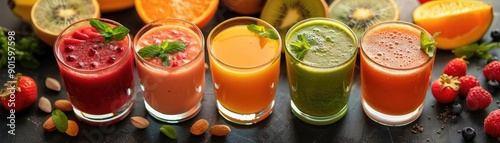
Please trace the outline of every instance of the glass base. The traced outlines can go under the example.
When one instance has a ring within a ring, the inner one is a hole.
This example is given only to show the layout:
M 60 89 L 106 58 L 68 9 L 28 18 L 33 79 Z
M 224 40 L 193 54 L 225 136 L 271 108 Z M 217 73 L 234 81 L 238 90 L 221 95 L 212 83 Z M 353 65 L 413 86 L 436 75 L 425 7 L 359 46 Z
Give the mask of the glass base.
M 244 114 L 236 113 L 232 111 L 229 110 L 223 106 L 222 105 L 218 100 L 217 103 L 217 107 L 220 114 L 223 117 L 227 120 L 234 123 L 242 125 L 251 125 L 263 120 L 264 119 L 268 117 L 272 112 L 274 104 L 274 99 L 267 107 L 262 110 L 261 111 L 249 114 Z
M 145 106 L 145 107 L 151 116 L 152 116 L 158 120 L 168 123 L 177 123 L 185 121 L 190 119 L 197 115 L 201 108 L 201 101 L 196 104 L 196 106 L 183 113 L 177 114 L 164 114 L 159 112 L 154 109 L 144 100 Z
M 75 107 L 73 105 L 73 110 L 76 116 L 79 120 L 91 125 L 98 126 L 104 126 L 113 124 L 118 122 L 122 120 L 129 115 L 133 107 L 135 101 L 135 97 L 133 98 L 132 98 L 127 102 L 118 110 L 116 112 L 105 114 L 101 114 L 99 115 L 86 113 L 79 110 Z
M 407 125 L 419 118 L 422 113 L 423 109 L 423 102 L 416 110 L 404 115 L 390 115 L 379 112 L 374 109 L 367 104 L 364 100 L 365 99 L 361 99 L 362 101 L 362 105 L 363 109 L 367 116 L 377 123 L 388 126 L 402 126 Z
M 328 116 L 322 116 L 324 117 L 317 116 L 313 116 L 303 112 L 299 110 L 293 102 L 292 100 L 291 102 L 291 109 L 293 114 L 301 120 L 307 123 L 314 125 L 326 125 L 334 123 L 342 118 L 346 115 L 348 108 L 348 104 L 345 105 L 340 111 L 335 114 Z

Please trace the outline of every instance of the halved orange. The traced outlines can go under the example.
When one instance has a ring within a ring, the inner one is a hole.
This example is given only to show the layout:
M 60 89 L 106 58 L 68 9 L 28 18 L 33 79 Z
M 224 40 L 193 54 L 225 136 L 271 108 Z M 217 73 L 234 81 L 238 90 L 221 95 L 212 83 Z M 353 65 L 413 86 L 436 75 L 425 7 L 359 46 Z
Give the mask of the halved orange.
M 122 10 L 133 7 L 134 5 L 134 0 L 96 0 L 98 1 L 101 13 L 114 12 Z
M 434 40 L 438 42 L 437 49 L 450 50 L 478 41 L 488 30 L 493 20 L 493 9 L 491 5 L 487 3 L 479 1 L 451 0 L 444 0 L 442 1 L 430 1 L 418 7 L 414 10 L 413 17 L 414 22 L 425 29 L 430 33 L 441 32 Z
M 135 0 L 135 5 L 137 13 L 144 23 L 149 23 L 155 20 L 167 18 L 176 18 L 186 20 L 191 22 L 198 26 L 200 29 L 206 26 L 210 21 L 213 17 L 217 9 L 220 0 Z

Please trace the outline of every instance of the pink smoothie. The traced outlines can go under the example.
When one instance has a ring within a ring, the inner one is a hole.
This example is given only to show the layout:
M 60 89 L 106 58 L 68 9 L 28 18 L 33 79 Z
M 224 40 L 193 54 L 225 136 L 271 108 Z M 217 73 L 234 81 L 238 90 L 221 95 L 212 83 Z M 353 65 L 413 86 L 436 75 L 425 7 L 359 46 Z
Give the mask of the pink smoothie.
M 184 113 L 197 105 L 201 100 L 203 95 L 205 82 L 204 53 L 201 38 L 189 29 L 184 27 L 174 26 L 159 26 L 151 29 L 141 36 L 136 45 L 136 51 L 146 46 L 154 44 L 159 44 L 166 40 L 171 41 L 176 40 L 186 42 L 187 46 L 185 50 L 174 54 L 170 54 L 169 57 L 171 64 L 169 67 L 162 67 L 160 58 L 148 58 L 144 59 L 138 56 L 136 60 L 138 72 L 142 86 L 145 101 L 154 109 L 160 113 L 172 115 Z
M 58 60 L 60 72 L 64 86 L 66 89 L 70 100 L 74 107 L 83 112 L 96 115 L 116 112 L 119 109 L 132 97 L 134 85 L 134 77 L 133 54 L 130 50 L 130 44 L 127 38 L 120 41 L 113 41 L 108 44 L 104 44 L 102 37 L 95 29 L 89 26 L 84 26 L 76 29 L 63 36 L 57 45 L 56 54 Z

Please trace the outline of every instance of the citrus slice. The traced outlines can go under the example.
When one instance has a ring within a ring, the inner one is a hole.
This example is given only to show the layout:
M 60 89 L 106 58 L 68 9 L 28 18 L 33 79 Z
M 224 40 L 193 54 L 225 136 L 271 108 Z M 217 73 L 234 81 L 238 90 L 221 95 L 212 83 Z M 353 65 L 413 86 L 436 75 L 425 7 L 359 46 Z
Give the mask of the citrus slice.
M 155 20 L 167 18 L 174 18 L 181 19 L 192 22 L 196 25 L 201 29 L 207 25 L 215 14 L 220 0 L 135 0 L 135 5 L 137 13 L 144 23 L 149 23 Z
M 432 34 L 436 32 L 442 32 L 434 40 L 438 42 L 437 49 L 450 50 L 478 41 L 488 30 L 493 20 L 493 13 L 492 6 L 487 3 L 479 1 L 451 0 L 453 1 L 430 1 L 416 8 L 413 14 L 413 19 L 416 24 L 422 27 Z
M 42 41 L 51 46 L 53 46 L 56 39 L 60 32 L 65 28 L 71 24 L 77 21 L 90 18 L 96 18 L 100 17 L 99 5 L 96 0 L 38 0 L 33 6 L 31 13 L 31 18 L 33 23 L 34 31 Z
M 98 3 L 100 8 L 101 13 L 113 12 L 122 10 L 133 7 L 134 5 L 134 0 L 97 0 Z

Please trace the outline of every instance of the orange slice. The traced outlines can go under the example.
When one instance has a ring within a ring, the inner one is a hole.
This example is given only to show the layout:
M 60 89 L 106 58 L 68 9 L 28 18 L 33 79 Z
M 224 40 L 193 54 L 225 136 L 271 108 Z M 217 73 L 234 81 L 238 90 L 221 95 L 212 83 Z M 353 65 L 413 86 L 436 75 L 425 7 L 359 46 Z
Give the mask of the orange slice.
M 149 23 L 153 21 L 158 19 L 171 18 L 176 18 L 186 20 L 191 22 L 197 25 L 200 29 L 206 26 L 210 21 L 214 15 L 217 9 L 220 0 L 135 0 L 135 5 L 137 13 L 144 23 Z
M 133 7 L 134 5 L 134 0 L 97 0 L 100 8 L 101 13 L 115 12 L 118 11 Z
M 416 24 L 422 27 L 432 34 L 436 32 L 442 32 L 434 40 L 438 42 L 437 49 L 450 50 L 478 41 L 488 30 L 493 20 L 493 13 L 492 6 L 487 3 L 479 1 L 451 0 L 444 0 L 440 1 L 430 1 L 416 8 L 413 14 L 413 19 Z

